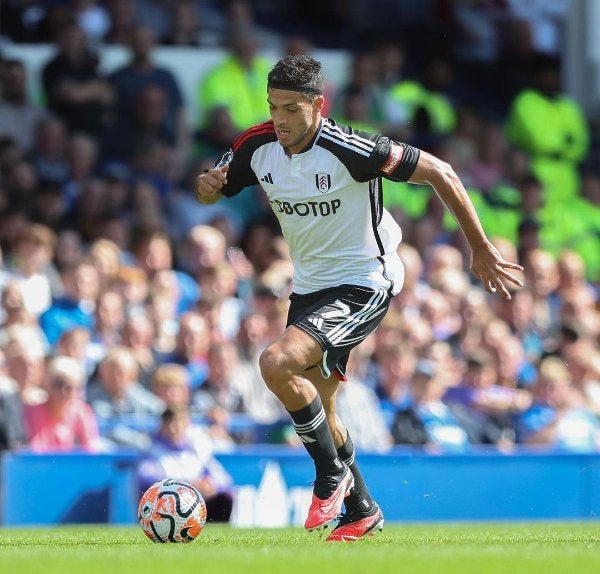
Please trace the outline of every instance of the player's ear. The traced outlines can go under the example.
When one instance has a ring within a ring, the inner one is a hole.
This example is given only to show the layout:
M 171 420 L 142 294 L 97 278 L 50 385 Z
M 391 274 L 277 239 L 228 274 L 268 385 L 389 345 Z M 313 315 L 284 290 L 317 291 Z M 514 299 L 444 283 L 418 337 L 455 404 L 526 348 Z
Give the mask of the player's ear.
M 315 99 L 313 104 L 314 108 L 315 111 L 320 112 L 322 111 L 324 104 L 324 96 L 322 95 L 318 95 Z

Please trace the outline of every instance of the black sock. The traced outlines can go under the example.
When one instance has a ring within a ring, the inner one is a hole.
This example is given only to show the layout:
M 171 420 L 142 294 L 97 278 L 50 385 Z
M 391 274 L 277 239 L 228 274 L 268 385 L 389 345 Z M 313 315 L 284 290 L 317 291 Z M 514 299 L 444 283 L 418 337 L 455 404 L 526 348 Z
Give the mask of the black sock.
M 290 412 L 293 423 L 294 429 L 314 462 L 317 478 L 342 474 L 343 465 L 338 456 L 320 397 L 317 395 L 313 402 L 297 411 Z
M 344 444 L 336 450 L 340 459 L 348 465 L 354 477 L 354 487 L 350 490 L 350 495 L 345 498 L 346 511 L 351 514 L 362 514 L 369 515 L 373 510 L 374 504 L 362 475 L 355 460 L 355 451 L 354 446 L 349 434 Z

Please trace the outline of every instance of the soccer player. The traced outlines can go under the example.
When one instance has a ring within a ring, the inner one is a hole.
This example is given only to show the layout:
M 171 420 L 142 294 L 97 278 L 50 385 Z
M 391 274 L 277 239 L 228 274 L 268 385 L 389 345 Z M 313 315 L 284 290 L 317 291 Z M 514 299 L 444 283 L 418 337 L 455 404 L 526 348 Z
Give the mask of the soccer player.
M 305 524 L 307 530 L 323 529 L 339 516 L 345 503 L 345 511 L 327 541 L 350 541 L 382 529 L 383 512 L 371 497 L 356 462 L 352 440 L 336 412 L 335 403 L 339 380 L 343 380 L 349 352 L 377 327 L 403 282 L 403 267 L 396 250 L 401 239 L 401 229 L 382 205 L 382 178 L 431 185 L 459 222 L 471 248 L 471 269 L 490 293 L 498 292 L 510 299 L 507 282 L 520 286 L 520 280 L 509 271 L 523 269 L 518 264 L 506 261 L 486 237 L 473 206 L 452 167 L 426 152 L 380 135 L 354 130 L 322 116 L 324 79 L 320 62 L 303 55 L 282 58 L 268 74 L 267 97 L 271 120 L 243 131 L 213 169 L 197 176 L 196 196 L 201 203 L 210 204 L 240 192 L 243 188 L 260 182 L 280 223 L 295 266 L 287 329 L 260 356 L 260 368 L 266 384 L 290 413 L 294 428 L 315 464 L 316 474 L 312 501 Z

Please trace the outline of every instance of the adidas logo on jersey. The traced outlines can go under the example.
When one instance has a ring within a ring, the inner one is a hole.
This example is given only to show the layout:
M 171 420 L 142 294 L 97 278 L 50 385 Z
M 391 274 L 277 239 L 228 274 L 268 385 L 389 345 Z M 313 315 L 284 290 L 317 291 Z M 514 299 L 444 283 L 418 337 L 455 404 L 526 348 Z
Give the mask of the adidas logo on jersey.
M 273 180 L 272 176 L 270 172 L 267 173 L 267 174 L 260 178 L 260 181 L 263 182 L 271 184 L 273 184 Z

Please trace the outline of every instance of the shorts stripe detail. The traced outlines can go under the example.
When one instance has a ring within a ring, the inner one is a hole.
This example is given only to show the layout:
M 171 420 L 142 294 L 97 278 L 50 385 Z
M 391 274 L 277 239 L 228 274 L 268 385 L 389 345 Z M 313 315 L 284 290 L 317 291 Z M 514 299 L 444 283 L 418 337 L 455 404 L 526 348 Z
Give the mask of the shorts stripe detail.
M 338 344 L 359 325 L 368 321 L 371 317 L 381 311 L 379 307 L 387 295 L 386 291 L 380 289 L 375 292 L 363 308 L 335 327 L 325 334 L 329 340 L 331 344 Z
M 305 433 L 314 430 L 325 420 L 326 416 L 323 408 L 322 408 L 313 419 L 307 423 L 301 424 L 293 423 L 293 427 L 297 433 Z
M 351 338 L 347 336 L 343 338 L 342 342 L 343 346 L 350 345 L 361 341 L 365 338 L 363 332 L 359 336 Z M 366 320 L 361 322 L 365 322 L 373 320 L 378 315 L 385 312 L 385 309 L 381 309 L 367 317 Z M 356 326 L 352 326 L 352 332 L 354 331 Z

